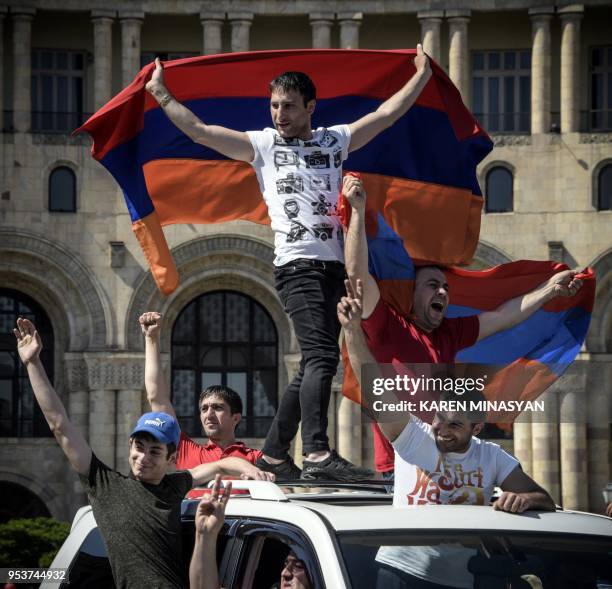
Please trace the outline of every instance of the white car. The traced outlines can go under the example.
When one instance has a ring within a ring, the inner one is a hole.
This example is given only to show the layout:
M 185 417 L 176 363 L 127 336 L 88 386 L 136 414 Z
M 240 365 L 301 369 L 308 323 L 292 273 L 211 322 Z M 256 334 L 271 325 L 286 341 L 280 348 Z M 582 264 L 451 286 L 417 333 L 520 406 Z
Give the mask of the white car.
M 430 505 L 393 509 L 390 496 L 360 485 L 347 485 L 340 491 L 278 486 L 273 483 L 256 481 L 234 481 L 235 488 L 249 488 L 250 495 L 234 495 L 227 505 L 226 523 L 220 535 L 217 551 L 221 585 L 226 588 L 269 589 L 277 583 L 286 554 L 291 550 L 304 562 L 314 587 L 333 589 L 352 588 L 367 589 L 389 589 L 380 579 L 381 565 L 376 558 L 381 546 L 401 546 L 411 549 L 451 544 L 471 551 L 468 567 L 474 575 L 474 588 L 484 588 L 601 589 L 612 586 L 612 520 L 603 516 L 570 511 L 528 512 L 518 515 L 495 511 L 490 506 Z M 92 587 L 109 588 L 114 586 L 104 548 L 91 509 L 88 505 L 76 514 L 70 534 L 50 567 L 68 569 L 69 584 L 43 583 L 40 587 Z M 182 510 L 184 554 L 187 568 L 193 544 L 193 517 L 198 500 L 184 500 Z

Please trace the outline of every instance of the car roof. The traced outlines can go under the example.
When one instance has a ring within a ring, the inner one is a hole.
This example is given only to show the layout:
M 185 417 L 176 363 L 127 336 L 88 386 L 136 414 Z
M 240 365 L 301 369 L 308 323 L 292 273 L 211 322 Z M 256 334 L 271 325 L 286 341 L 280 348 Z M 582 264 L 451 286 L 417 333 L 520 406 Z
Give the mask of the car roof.
M 411 531 L 424 530 L 428 532 L 445 531 L 466 531 L 571 534 L 580 534 L 612 538 L 612 519 L 598 515 L 574 511 L 557 510 L 553 512 L 528 511 L 521 514 L 513 514 L 494 510 L 491 506 L 457 505 L 421 505 L 398 508 L 392 506 L 392 496 L 378 492 L 372 485 L 347 485 L 354 490 L 309 489 L 311 492 L 284 492 L 282 488 L 274 483 L 261 481 L 234 481 L 234 488 L 248 489 L 251 495 L 234 495 L 226 508 L 229 516 L 259 517 L 290 522 L 295 521 L 299 513 L 307 510 L 323 519 L 338 532 L 401 530 Z M 184 500 L 183 511 L 185 515 L 193 514 L 199 500 Z

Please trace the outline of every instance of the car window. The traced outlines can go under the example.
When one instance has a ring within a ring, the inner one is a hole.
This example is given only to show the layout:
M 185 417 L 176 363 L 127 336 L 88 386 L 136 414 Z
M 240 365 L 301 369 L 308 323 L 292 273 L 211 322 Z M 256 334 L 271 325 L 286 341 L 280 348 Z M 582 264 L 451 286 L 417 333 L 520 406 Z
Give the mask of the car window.
M 510 586 L 514 589 L 536 587 L 543 589 L 606 589 L 612 586 L 612 540 L 584 534 L 533 534 L 502 532 L 433 533 L 369 530 L 365 532 L 338 533 L 338 540 L 353 589 L 386 589 L 391 586 L 409 587 L 420 579 L 444 586 L 479 586 L 493 589 Z
M 234 580 L 231 586 L 235 589 L 275 589 L 280 586 L 281 573 L 290 554 L 300 561 L 299 567 L 303 567 L 303 573 L 313 589 L 323 588 L 322 576 L 315 551 L 307 537 L 298 529 L 290 525 L 267 522 L 266 523 L 249 521 L 244 523 L 237 531 L 237 537 L 241 543 L 241 549 L 239 561 Z

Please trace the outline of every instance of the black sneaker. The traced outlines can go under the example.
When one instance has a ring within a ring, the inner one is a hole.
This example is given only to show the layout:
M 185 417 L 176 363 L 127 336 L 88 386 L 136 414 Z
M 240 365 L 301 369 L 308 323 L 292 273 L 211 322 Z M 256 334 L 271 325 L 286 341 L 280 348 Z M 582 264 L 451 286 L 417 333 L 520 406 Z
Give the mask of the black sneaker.
M 316 462 L 305 460 L 303 462 L 302 479 L 311 480 L 331 480 L 349 482 L 357 480 L 370 479 L 374 478 L 374 473 L 368 469 L 357 466 L 348 461 L 340 456 L 335 450 L 331 450 L 330 456 L 320 462 Z
M 296 465 L 292 459 L 290 458 L 279 464 L 272 464 L 268 462 L 262 457 L 257 459 L 255 466 L 263 471 L 274 473 L 276 477 L 276 481 L 286 481 L 299 480 L 301 476 L 302 472 Z

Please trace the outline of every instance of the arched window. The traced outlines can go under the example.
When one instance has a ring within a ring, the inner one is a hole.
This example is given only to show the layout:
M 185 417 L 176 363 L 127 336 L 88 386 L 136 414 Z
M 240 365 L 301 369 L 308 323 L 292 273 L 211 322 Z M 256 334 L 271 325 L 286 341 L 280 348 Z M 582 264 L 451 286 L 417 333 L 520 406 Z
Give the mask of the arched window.
M 191 302 L 180 313 L 173 328 L 172 337 L 172 382 L 173 404 L 182 427 L 187 434 L 198 437 L 202 435 L 199 417 L 198 399 L 202 390 L 210 385 L 221 384 L 230 387 L 239 393 L 243 402 L 243 417 L 237 429 L 237 435 L 241 437 L 265 437 L 267 433 L 278 404 L 278 338 L 275 325 L 266 310 L 259 304 L 248 296 L 233 291 L 218 291 L 202 295 Z
M 0 481 L 0 496 L 3 500 L 0 504 L 0 525 L 12 519 L 43 517 L 50 517 L 50 513 L 43 501 L 28 489 L 20 485 L 10 482 L 4 481 Z
M 612 210 L 612 164 L 607 164 L 600 169 L 597 178 L 597 199 L 596 208 L 601 211 L 606 210 Z
M 69 167 L 61 166 L 54 169 L 49 176 L 49 212 L 76 212 L 76 178 L 74 172 Z
M 0 289 L 0 437 L 42 437 L 52 435 L 32 392 L 27 373 L 18 356 L 15 337 L 12 332 L 18 317 L 28 318 L 34 322 L 43 342 L 43 350 L 40 357 L 51 382 L 53 382 L 53 346 L 54 342 L 52 326 L 46 314 L 36 302 L 20 292 L 8 289 Z
M 502 166 L 496 166 L 489 171 L 486 176 L 486 192 L 485 209 L 487 213 L 509 212 L 513 211 L 513 176 L 509 169 Z

